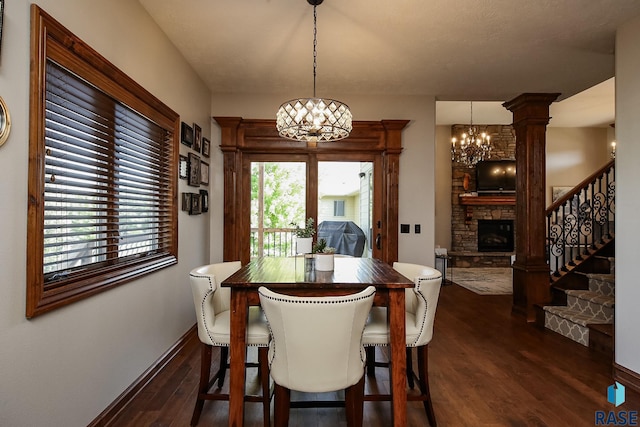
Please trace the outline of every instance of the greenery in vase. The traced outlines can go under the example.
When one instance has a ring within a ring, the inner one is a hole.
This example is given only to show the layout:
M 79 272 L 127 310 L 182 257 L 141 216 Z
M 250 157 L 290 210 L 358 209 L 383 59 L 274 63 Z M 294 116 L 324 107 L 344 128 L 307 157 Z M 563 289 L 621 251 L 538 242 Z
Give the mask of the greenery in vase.
M 301 228 L 296 224 L 292 223 L 290 224 L 295 226 L 294 234 L 299 238 L 312 238 L 315 233 L 314 222 L 313 218 L 309 217 L 306 221 L 305 227 Z
M 334 247 L 327 246 L 327 243 L 325 239 L 321 239 L 313 245 L 312 253 L 314 253 L 335 254 L 336 250 Z

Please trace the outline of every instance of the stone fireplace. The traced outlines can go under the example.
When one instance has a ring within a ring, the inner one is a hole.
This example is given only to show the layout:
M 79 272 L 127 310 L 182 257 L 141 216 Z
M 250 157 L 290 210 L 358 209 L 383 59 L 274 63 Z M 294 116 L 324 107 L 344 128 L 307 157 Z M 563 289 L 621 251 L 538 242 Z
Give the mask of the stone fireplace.
M 451 249 L 449 253 L 451 258 L 450 267 L 509 267 L 511 263 L 511 257 L 514 253 L 515 231 L 515 196 L 496 195 L 478 196 L 474 193 L 476 189 L 476 183 L 475 168 L 469 168 L 453 162 L 452 167 L 452 176 Z M 485 131 L 491 136 L 492 146 L 491 160 L 510 159 L 515 159 L 515 134 L 511 125 L 488 125 Z M 489 237 L 490 241 L 507 240 L 506 246 L 489 248 L 479 244 L 479 224 L 502 224 L 502 230 L 498 227 L 497 231 L 505 233 L 510 230 L 511 237 Z M 466 130 L 469 125 L 453 125 L 452 130 L 452 135 L 457 135 Z

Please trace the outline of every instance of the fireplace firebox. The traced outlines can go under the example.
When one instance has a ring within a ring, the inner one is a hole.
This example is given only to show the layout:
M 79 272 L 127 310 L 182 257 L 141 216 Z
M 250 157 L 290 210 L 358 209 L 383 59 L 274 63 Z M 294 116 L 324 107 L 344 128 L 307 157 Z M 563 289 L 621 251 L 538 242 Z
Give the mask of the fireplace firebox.
M 512 252 L 514 249 L 514 220 L 478 220 L 478 252 Z

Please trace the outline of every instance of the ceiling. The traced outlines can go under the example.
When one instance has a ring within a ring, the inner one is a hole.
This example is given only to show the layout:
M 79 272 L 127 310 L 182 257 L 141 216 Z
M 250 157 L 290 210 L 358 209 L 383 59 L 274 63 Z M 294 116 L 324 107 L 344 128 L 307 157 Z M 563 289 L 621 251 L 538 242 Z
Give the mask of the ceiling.
M 621 23 L 640 15 L 640 2 L 635 0 L 494 0 L 481 2 L 476 0 L 327 0 L 317 8 L 318 31 L 317 58 L 317 96 L 336 97 L 347 95 L 425 95 L 437 97 L 436 124 L 468 123 L 469 119 L 469 100 L 490 102 L 474 102 L 474 123 L 511 123 L 511 114 L 500 105 L 524 92 L 560 93 L 559 102 L 551 106 L 551 126 L 606 126 L 614 120 L 614 60 L 615 30 Z M 172 0 L 139 0 L 213 93 L 254 94 L 286 94 L 292 98 L 313 95 L 313 7 L 303 0 L 192 0 L 183 3 Z

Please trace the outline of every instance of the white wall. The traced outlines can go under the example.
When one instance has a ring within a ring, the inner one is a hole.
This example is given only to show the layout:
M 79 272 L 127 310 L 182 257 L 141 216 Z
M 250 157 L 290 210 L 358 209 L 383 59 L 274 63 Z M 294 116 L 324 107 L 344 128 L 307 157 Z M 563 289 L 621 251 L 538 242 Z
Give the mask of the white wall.
M 638 282 L 638 271 L 636 267 L 640 237 L 640 199 L 637 186 L 640 181 L 640 169 L 637 162 L 640 157 L 640 146 L 637 136 L 640 132 L 640 70 L 640 18 L 636 18 L 619 29 L 616 40 L 616 134 L 617 141 L 616 170 L 616 294 L 615 321 L 616 336 L 615 345 L 615 362 L 640 375 L 640 315 L 637 306 L 640 301 L 640 286 Z
M 85 426 L 106 408 L 195 323 L 193 304 L 187 276 L 189 269 L 209 261 L 207 230 L 209 215 L 190 217 L 181 212 L 179 218 L 179 264 L 152 275 L 31 320 L 25 319 L 26 245 L 28 147 L 30 1 L 13 0 L 5 3 L 5 9 L 0 66 L 0 93 L 10 109 L 13 125 L 8 141 L 0 149 L 0 258 L 0 426 Z M 38 5 L 176 111 L 189 123 L 196 122 L 202 126 L 204 136 L 210 133 L 210 93 L 136 0 L 39 0 Z M 181 191 L 188 191 L 185 182 L 181 181 Z
M 411 234 L 399 234 L 399 260 L 434 266 L 434 230 L 435 224 L 433 207 L 435 200 L 435 170 L 434 166 L 435 146 L 435 98 L 427 96 L 361 96 L 330 94 L 331 97 L 339 99 L 349 105 L 355 120 L 407 119 L 411 121 L 403 131 L 403 151 L 400 158 L 399 207 L 399 222 L 411 224 Z M 248 96 L 215 94 L 212 99 L 212 116 L 238 116 L 248 119 L 267 119 L 274 118 L 278 107 L 282 102 L 305 94 L 262 95 Z M 219 131 L 214 131 L 212 147 L 218 147 L 220 143 Z M 421 224 L 422 234 L 414 234 L 414 224 Z
M 451 226 L 452 196 L 451 192 L 452 186 L 451 138 L 451 126 L 436 126 L 436 150 L 435 154 L 436 158 L 435 166 L 436 180 L 435 213 L 435 244 L 443 248 L 451 249 Z

